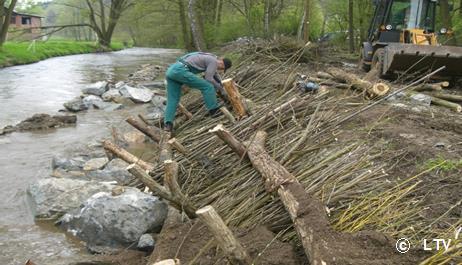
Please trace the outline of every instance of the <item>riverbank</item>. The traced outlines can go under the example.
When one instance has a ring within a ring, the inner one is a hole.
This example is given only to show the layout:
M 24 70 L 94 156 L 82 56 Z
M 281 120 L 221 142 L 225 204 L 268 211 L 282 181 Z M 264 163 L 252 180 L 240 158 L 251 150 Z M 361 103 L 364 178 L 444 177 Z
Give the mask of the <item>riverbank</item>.
M 37 42 L 33 44 L 29 42 L 6 42 L 0 52 L 0 68 L 10 66 L 27 64 L 37 62 L 49 58 L 68 55 L 92 53 L 104 51 L 101 47 L 93 42 L 58 41 L 50 41 L 46 42 Z M 115 51 L 122 50 L 124 47 L 122 43 L 114 42 L 111 46 L 110 51 Z

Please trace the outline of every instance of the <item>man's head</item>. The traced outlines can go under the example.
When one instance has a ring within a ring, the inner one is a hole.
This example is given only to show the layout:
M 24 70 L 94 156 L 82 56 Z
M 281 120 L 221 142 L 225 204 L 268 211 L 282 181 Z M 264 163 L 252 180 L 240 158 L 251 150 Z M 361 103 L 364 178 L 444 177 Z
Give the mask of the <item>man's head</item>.
M 218 70 L 224 70 L 222 71 L 226 72 L 226 70 L 232 67 L 232 61 L 230 59 L 226 58 L 220 58 L 218 61 Z

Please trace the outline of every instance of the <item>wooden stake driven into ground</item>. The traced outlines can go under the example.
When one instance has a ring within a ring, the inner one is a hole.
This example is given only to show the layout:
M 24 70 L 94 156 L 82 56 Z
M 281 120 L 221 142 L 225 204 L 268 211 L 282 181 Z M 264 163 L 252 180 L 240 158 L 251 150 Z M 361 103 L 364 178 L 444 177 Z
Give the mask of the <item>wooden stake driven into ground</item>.
M 154 195 L 162 198 L 170 202 L 172 206 L 181 211 L 184 211 L 189 218 L 193 219 L 197 217 L 195 213 L 196 208 L 192 206 L 188 200 L 180 200 L 179 196 L 172 194 L 172 192 L 168 190 L 157 182 L 153 178 L 137 165 L 130 165 L 127 169 L 130 173 L 138 179 L 152 191 Z
M 173 197 L 174 201 L 178 203 L 182 207 L 180 210 L 185 212 L 191 219 L 197 217 L 195 211 L 196 213 L 196 208 L 192 205 L 190 199 L 184 195 L 178 183 L 178 163 L 174 161 L 170 160 L 166 160 L 164 163 L 164 169 L 165 173 L 164 178 L 164 182 Z
M 193 115 L 193 114 L 186 109 L 186 107 L 180 103 L 178 105 L 178 109 L 184 116 L 185 114 L 185 116 L 187 120 L 192 119 Z
M 238 117 L 238 118 L 242 118 L 246 116 L 247 116 L 247 114 L 244 103 L 243 104 L 243 99 L 234 83 L 233 79 L 226 79 L 222 81 L 223 86 L 227 94 L 234 111 Z
M 104 149 L 112 153 L 123 160 L 130 164 L 135 164 L 148 171 L 149 172 L 155 169 L 155 165 L 144 161 L 130 153 L 124 149 L 116 145 L 110 141 L 109 140 L 105 140 L 104 142 L 103 140 L 103 145 Z
M 336 80 L 350 84 L 354 89 L 357 89 L 367 93 L 368 96 L 372 97 L 383 96 L 389 92 L 390 88 L 387 84 L 383 83 L 378 83 L 372 84 L 371 82 L 361 79 L 357 76 L 353 74 L 348 73 L 340 69 L 334 68 L 329 68 L 327 72 L 335 78 Z
M 197 216 L 206 224 L 210 231 L 214 236 L 215 240 L 228 258 L 231 264 L 244 265 L 249 265 L 253 263 L 249 256 L 245 250 L 239 242 L 234 236 L 232 232 L 227 226 L 211 205 L 202 208 L 196 211 Z

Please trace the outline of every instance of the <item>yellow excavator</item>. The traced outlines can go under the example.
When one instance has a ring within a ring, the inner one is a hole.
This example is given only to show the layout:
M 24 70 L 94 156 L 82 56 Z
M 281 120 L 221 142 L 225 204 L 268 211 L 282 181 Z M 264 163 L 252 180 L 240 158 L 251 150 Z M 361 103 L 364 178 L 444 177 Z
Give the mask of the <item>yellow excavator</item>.
M 443 28 L 435 29 L 438 0 L 374 0 L 375 12 L 369 28 L 367 42 L 362 43 L 361 56 L 361 65 L 364 70 L 376 69 L 380 77 L 392 77 L 398 74 L 414 73 L 419 71 L 423 72 L 436 69 L 445 66 L 444 70 L 437 75 L 447 77 L 457 77 L 462 76 L 462 47 L 446 46 L 439 42 L 440 37 L 444 35 L 449 36 L 453 34 L 450 29 Z

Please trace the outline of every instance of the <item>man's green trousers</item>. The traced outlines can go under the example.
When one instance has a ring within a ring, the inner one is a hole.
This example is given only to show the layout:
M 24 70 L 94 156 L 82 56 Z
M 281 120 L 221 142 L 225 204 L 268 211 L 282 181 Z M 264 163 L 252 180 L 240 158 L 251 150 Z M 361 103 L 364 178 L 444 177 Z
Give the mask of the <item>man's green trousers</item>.
M 179 62 L 177 62 L 169 67 L 166 73 L 167 87 L 167 104 L 164 117 L 164 123 L 169 122 L 173 123 L 178 105 L 181 97 L 181 87 L 183 84 L 201 91 L 207 109 L 211 110 L 219 107 L 217 100 L 215 89 L 211 83 L 195 75 L 201 72 L 191 67 L 188 67 Z

